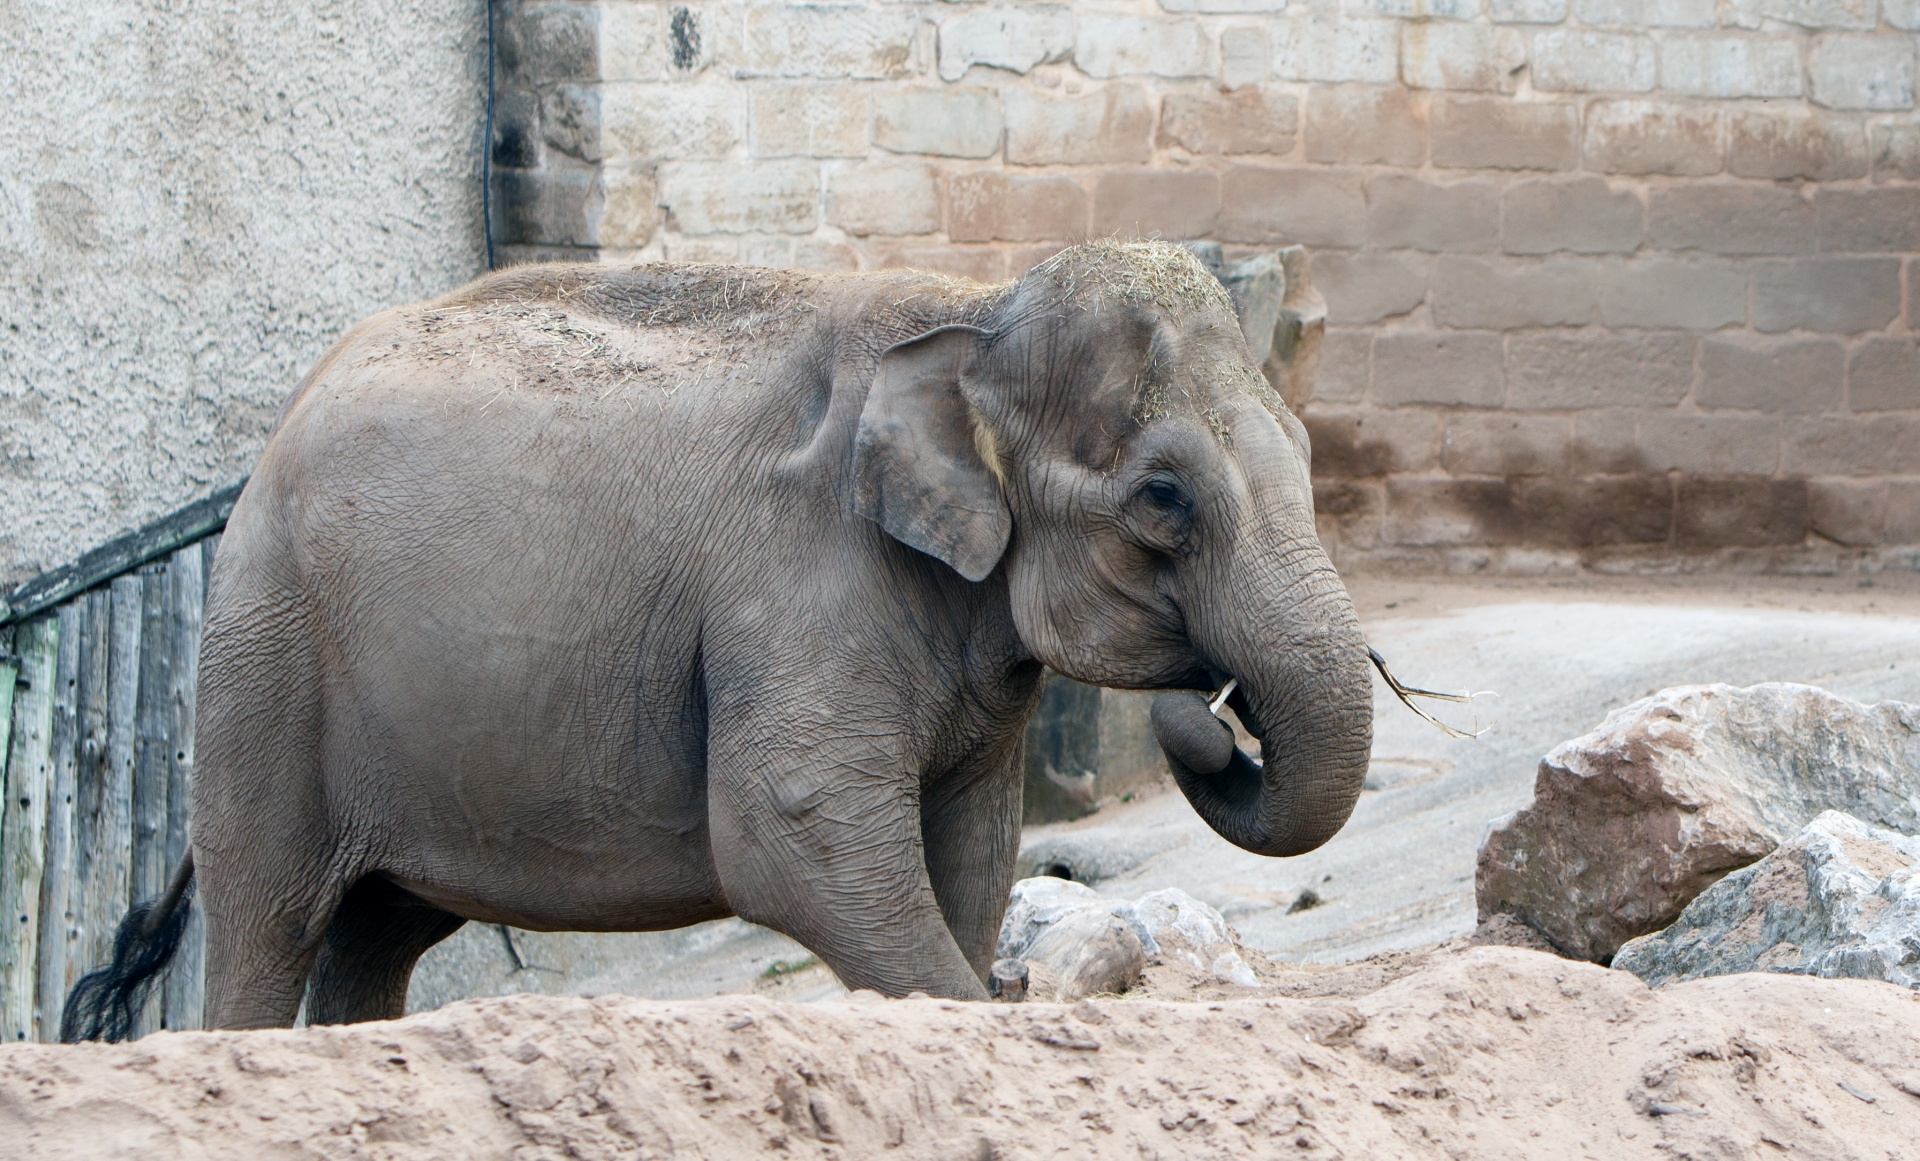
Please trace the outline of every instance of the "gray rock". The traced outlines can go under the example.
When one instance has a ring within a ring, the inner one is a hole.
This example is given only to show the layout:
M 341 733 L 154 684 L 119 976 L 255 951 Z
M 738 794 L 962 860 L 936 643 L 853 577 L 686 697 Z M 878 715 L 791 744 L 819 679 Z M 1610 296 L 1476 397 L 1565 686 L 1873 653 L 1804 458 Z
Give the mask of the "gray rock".
M 1022 848 L 1018 863 L 1023 875 L 1065 877 L 1085 884 L 1116 877 L 1187 841 L 1186 834 L 1170 830 L 1130 830 L 1080 831 L 1043 837 Z
M 1629 941 L 1614 958 L 1613 967 L 1632 972 L 1653 985 L 1735 972 L 1766 971 L 1836 978 L 1880 979 L 1920 990 L 1920 839 L 1870 825 L 1848 814 L 1828 810 L 1758 863 L 1727 875 L 1688 905 L 1676 922 L 1663 931 Z
M 1139 946 L 1143 957 L 1172 957 L 1229 982 L 1259 986 L 1236 935 L 1218 910 L 1178 889 L 1157 890 L 1131 902 L 1105 898 L 1084 884 L 1052 877 L 1036 877 L 1016 882 L 997 944 L 997 959 L 1020 959 L 1038 968 L 1030 994 L 1039 997 L 1050 987 L 1064 997 L 1091 968 L 1078 966 L 1081 960 L 1062 955 L 1075 941 L 1089 941 L 1088 961 L 1125 952 L 1105 950 L 1107 941 L 1124 947 L 1129 943 L 1114 934 L 1109 919 L 1128 930 L 1130 942 Z
M 1868 707 L 1806 685 L 1765 684 L 1743 689 L 1726 685 L 1678 687 L 1615 711 L 1596 731 L 1555 748 L 1539 765 L 1532 805 L 1494 823 L 1481 845 L 1476 880 L 1479 918 L 1507 913 L 1544 935 L 1564 955 L 1606 963 L 1625 941 L 1667 927 L 1693 899 L 1727 873 L 1757 861 L 1824 810 L 1835 809 L 1902 832 L 1920 831 L 1920 708 L 1891 701 Z
M 1134 915 L 1157 945 L 1161 956 L 1172 956 L 1221 979 L 1247 986 L 1258 986 L 1258 979 L 1243 955 L 1237 937 L 1218 910 L 1175 887 L 1146 894 L 1133 904 Z
M 1148 960 L 1145 949 L 1130 924 L 1112 914 L 1092 907 L 1068 915 L 1042 932 L 1023 957 L 1030 968 L 1040 965 L 1051 980 L 1053 995 L 1047 998 L 1066 1004 L 1090 995 L 1124 992 L 1138 982 Z

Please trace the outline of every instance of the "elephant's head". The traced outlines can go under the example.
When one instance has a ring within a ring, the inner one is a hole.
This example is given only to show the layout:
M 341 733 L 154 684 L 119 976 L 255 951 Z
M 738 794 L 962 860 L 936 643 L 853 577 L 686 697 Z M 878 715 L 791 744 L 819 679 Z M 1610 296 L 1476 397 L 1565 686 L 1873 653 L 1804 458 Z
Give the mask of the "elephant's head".
M 1104 243 L 1072 248 L 1036 268 L 982 314 L 979 327 L 946 327 L 887 350 L 862 416 L 855 470 L 859 509 L 898 539 L 942 559 L 973 581 L 1004 567 L 1017 629 L 1030 652 L 1054 670 L 1088 683 L 1123 688 L 1198 690 L 1238 682 L 1229 704 L 1261 743 L 1264 765 L 1244 755 L 1198 693 L 1167 694 L 1156 700 L 1153 724 L 1179 785 L 1205 820 L 1230 841 L 1257 853 L 1288 856 L 1316 848 L 1343 826 L 1361 790 L 1370 750 L 1372 701 L 1367 651 L 1348 596 L 1315 535 L 1305 431 L 1254 366 L 1226 292 L 1186 250 L 1165 243 Z

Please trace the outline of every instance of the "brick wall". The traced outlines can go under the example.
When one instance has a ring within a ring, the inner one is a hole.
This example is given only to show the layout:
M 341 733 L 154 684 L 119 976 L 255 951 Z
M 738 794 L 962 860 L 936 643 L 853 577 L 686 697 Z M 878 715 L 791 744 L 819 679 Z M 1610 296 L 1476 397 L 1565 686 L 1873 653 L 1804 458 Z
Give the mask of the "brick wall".
M 1716 565 L 1863 570 L 1920 558 L 1920 121 L 1913 111 L 1920 0 L 1134 0 L 1080 4 L 524 2 L 505 12 L 496 148 L 499 227 L 513 257 L 709 260 L 835 268 L 912 264 L 989 280 L 1014 276 L 1070 240 L 1121 232 L 1219 240 L 1229 256 L 1290 241 L 1308 245 L 1331 320 L 1309 421 L 1324 534 L 1345 565 L 1515 569 Z

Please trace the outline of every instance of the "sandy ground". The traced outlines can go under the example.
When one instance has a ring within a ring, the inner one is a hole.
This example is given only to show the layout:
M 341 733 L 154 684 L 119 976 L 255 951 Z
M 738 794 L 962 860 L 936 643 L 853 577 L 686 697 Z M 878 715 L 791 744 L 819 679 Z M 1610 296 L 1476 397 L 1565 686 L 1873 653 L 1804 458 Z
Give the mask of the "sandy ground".
M 392 1023 L 273 1032 L 160 1034 L 128 1046 L 0 1046 L 0 1139 L 9 1158 L 205 1158 L 552 1159 L 705 1158 L 1145 1159 L 1276 1158 L 1912 1158 L 1920 1154 L 1920 996 L 1889 984 L 1745 974 L 1650 990 L 1630 975 L 1513 948 L 1477 948 L 1432 956 L 1425 967 L 1351 999 L 1251 998 L 1202 1003 L 1120 998 L 1021 1006 L 855 996 L 803 1005 L 744 995 L 686 1002 L 525 996 L 464 1002 Z

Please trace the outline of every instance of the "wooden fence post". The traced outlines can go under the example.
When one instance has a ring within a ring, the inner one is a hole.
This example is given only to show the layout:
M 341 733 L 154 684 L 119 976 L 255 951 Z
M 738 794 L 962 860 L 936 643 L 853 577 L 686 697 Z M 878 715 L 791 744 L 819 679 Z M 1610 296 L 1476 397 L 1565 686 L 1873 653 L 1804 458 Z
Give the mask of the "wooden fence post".
M 202 543 L 191 544 L 171 555 L 168 571 L 168 648 L 171 655 L 165 702 L 168 717 L 166 859 L 167 874 L 183 858 L 188 847 L 200 639 L 206 594 L 206 564 L 212 553 Z M 180 947 L 163 986 L 164 1026 L 171 1030 L 196 1030 L 203 1027 L 205 930 L 203 909 L 196 902 Z
M 0 923 L 4 923 L 4 936 L 0 938 L 0 1039 L 8 1043 L 34 1039 L 38 948 L 47 821 L 52 777 L 52 727 L 60 623 L 54 617 L 41 617 L 18 626 L 13 637 L 18 669 L 14 678 L 9 745 L 3 753 L 6 766 L 4 813 L 0 817 Z
M 80 689 L 84 638 L 92 603 L 83 599 L 58 608 L 58 649 L 51 724 L 51 770 L 39 923 L 34 1040 L 57 1041 L 59 1016 L 66 989 L 66 970 L 74 928 L 69 900 L 73 866 L 76 774 L 80 756 Z

